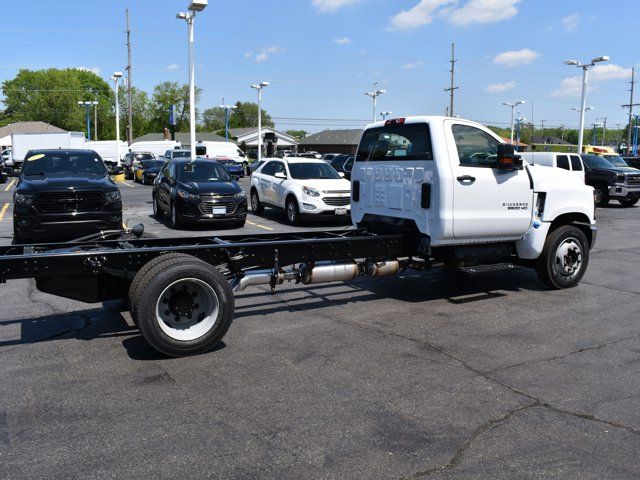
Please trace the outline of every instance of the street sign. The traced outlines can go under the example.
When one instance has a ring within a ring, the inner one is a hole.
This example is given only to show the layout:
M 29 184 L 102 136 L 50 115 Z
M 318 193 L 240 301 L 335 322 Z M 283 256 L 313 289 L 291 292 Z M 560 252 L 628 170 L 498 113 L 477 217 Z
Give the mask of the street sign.
M 171 105 L 169 112 L 169 124 L 173 126 L 177 125 L 176 124 L 175 105 Z

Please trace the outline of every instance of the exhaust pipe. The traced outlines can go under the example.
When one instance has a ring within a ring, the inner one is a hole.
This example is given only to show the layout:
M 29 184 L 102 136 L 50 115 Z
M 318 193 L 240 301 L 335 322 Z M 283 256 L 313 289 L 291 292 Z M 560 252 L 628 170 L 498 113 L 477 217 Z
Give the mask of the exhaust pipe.
M 324 262 L 318 262 L 314 264 L 302 264 L 300 268 L 300 278 L 302 283 L 306 285 L 311 284 L 328 283 L 338 281 L 346 281 L 354 279 L 359 275 L 360 271 L 359 264 L 354 261 L 344 263 L 329 261 Z
M 400 262 L 395 259 L 394 260 L 390 260 L 379 262 L 372 260 L 367 260 L 365 263 L 365 272 L 368 277 L 373 278 L 381 278 L 385 277 L 394 276 L 399 273 L 400 269 Z
M 260 271 L 251 272 L 240 278 L 234 278 L 231 284 L 232 290 L 235 292 L 240 292 L 251 286 L 271 284 L 274 274 L 273 270 L 258 270 Z

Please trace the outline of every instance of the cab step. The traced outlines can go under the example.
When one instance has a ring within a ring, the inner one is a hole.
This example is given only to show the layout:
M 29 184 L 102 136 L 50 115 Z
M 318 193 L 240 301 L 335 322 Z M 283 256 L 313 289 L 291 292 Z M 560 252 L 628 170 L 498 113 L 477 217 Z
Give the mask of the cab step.
M 482 265 L 470 267 L 459 267 L 459 271 L 460 271 L 469 275 L 475 275 L 488 273 L 501 272 L 510 272 L 515 271 L 521 268 L 520 266 L 509 263 L 500 263 L 498 264 Z

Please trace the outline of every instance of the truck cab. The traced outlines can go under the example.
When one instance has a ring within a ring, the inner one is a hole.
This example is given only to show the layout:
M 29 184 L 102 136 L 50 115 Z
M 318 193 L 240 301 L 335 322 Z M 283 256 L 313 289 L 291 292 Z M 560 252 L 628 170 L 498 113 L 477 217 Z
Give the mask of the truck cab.
M 357 227 L 375 231 L 417 231 L 421 233 L 429 250 L 446 263 L 457 265 L 514 259 L 523 263 L 540 261 L 551 233 L 565 226 L 579 239 L 571 243 L 577 254 L 584 260 L 595 239 L 595 226 L 593 190 L 568 171 L 530 164 L 514 153 L 512 146 L 503 144 L 501 138 L 482 125 L 462 119 L 446 117 L 412 117 L 389 120 L 368 125 L 363 134 L 352 171 L 352 220 Z

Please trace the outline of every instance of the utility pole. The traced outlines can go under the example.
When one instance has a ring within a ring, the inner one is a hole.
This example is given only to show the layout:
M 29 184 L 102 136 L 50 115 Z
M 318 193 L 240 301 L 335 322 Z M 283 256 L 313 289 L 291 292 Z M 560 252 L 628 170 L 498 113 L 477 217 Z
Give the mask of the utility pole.
M 450 87 L 443 91 L 450 93 L 450 99 L 449 116 L 454 118 L 454 93 L 459 87 L 455 86 L 455 64 L 457 61 L 455 58 L 455 43 L 452 43 L 451 48 L 451 68 L 450 72 L 451 76 Z
M 98 92 L 94 91 L 94 114 L 95 118 L 94 123 L 94 140 L 98 142 Z
M 132 64 L 131 41 L 131 33 L 130 24 L 129 9 L 126 9 L 127 38 L 128 62 L 127 69 L 127 99 L 128 115 L 127 138 L 130 145 L 133 141 L 133 128 L 132 121 L 133 123 L 132 86 Z
M 563 125 L 562 124 L 559 128 L 561 136 L 561 141 L 564 141 L 564 132 L 565 126 Z
M 601 120 L 602 120 L 603 130 L 601 146 L 604 146 L 605 144 L 605 138 L 607 126 L 607 123 L 608 117 L 601 117 L 600 119 L 596 119 L 596 121 Z
M 540 120 L 541 128 L 541 133 L 542 143 L 545 143 L 544 138 L 544 125 L 546 121 L 547 120 Z
M 640 106 L 640 104 L 634 104 L 634 88 L 637 81 L 635 81 L 635 66 L 632 70 L 632 75 L 630 93 L 630 101 L 628 105 L 622 105 L 623 108 L 629 108 L 629 120 L 627 136 L 627 140 L 626 151 L 627 155 L 631 155 L 631 148 L 633 125 L 633 110 L 634 106 Z

